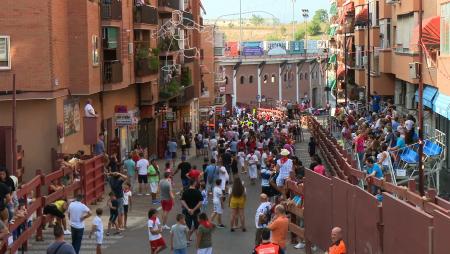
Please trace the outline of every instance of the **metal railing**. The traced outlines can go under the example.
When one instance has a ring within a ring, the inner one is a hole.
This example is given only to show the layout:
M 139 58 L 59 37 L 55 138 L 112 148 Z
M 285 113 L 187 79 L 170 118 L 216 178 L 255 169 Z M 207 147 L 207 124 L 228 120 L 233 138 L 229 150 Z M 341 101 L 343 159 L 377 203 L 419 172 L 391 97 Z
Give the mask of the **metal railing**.
M 106 19 L 121 20 L 122 18 L 122 1 L 120 0 L 102 0 L 101 3 L 101 15 L 102 19 Z
M 105 61 L 103 67 L 103 83 L 106 84 L 115 83 L 119 83 L 123 81 L 122 64 L 119 60 L 116 60 L 112 61 Z

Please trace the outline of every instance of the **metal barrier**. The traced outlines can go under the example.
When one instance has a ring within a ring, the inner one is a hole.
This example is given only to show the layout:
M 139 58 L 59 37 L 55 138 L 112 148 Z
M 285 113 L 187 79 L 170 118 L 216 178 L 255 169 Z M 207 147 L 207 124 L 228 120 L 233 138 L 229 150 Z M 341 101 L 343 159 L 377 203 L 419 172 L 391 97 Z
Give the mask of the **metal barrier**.
M 301 216 L 304 221 L 304 229 L 297 225 L 289 225 L 291 233 L 306 241 L 306 253 L 312 253 L 311 249 L 312 243 L 326 251 L 330 243 L 329 237 L 332 227 L 338 226 L 344 229 L 344 240 L 347 246 L 347 253 L 352 254 L 368 253 L 379 254 L 407 254 L 436 254 L 447 253 L 450 248 L 450 243 L 446 238 L 450 232 L 450 203 L 436 196 L 436 191 L 430 189 L 424 198 L 416 193 L 414 181 L 409 182 L 408 187 L 397 186 L 384 180 L 369 177 L 367 188 L 378 187 L 383 191 L 383 199 L 381 203 L 369 192 L 356 186 L 359 181 L 366 178 L 366 174 L 356 169 L 356 162 L 319 123 L 313 117 L 308 117 L 309 130 L 316 140 L 323 156 L 330 168 L 333 178 L 327 178 L 307 169 L 301 189 L 295 182 L 287 182 L 287 188 L 291 194 L 297 193 L 304 194 L 304 207 L 287 208 L 291 216 Z
M 83 193 L 87 205 L 93 204 L 97 201 L 100 200 L 104 193 L 104 185 L 103 156 L 98 156 L 79 163 L 80 168 L 81 180 L 75 179 L 71 183 L 56 191 L 47 195 L 42 195 L 42 189 L 49 186 L 55 180 L 61 179 L 74 173 L 77 169 L 74 167 L 64 167 L 47 175 L 43 175 L 41 170 L 37 170 L 34 178 L 19 188 L 16 193 L 18 200 L 23 199 L 26 203 L 27 212 L 26 216 L 16 219 L 14 223 L 9 225 L 9 231 L 13 232 L 20 227 L 22 227 L 22 231 L 18 237 L 12 244 L 8 246 L 8 238 L 3 239 L 3 244 L 0 253 L 8 253 L 12 254 L 17 252 L 21 247 L 26 251 L 28 241 L 34 234 L 37 241 L 43 240 L 42 229 L 46 222 L 46 218 L 43 214 L 43 208 L 47 205 L 59 199 L 74 197 L 78 193 Z M 37 218 L 31 221 L 31 226 L 27 223 L 34 215 L 35 213 Z M 28 200 L 32 201 L 28 204 Z

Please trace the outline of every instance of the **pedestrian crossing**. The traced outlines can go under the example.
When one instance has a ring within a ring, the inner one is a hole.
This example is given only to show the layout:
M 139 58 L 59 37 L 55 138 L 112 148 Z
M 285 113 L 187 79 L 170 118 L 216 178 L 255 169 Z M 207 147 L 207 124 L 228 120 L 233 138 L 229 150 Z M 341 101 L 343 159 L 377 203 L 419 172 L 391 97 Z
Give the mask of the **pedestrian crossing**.
M 47 247 L 52 243 L 54 239 L 52 228 L 48 228 L 43 233 L 43 237 L 44 241 L 36 241 L 34 238 L 28 242 L 28 250 L 24 253 L 31 254 L 39 254 L 46 253 Z M 80 254 L 96 254 L 96 242 L 95 237 L 89 238 L 90 227 L 86 226 L 85 232 L 84 233 L 81 247 Z M 105 235 L 103 240 L 102 249 L 108 249 L 108 247 L 114 244 L 122 239 L 127 235 L 127 230 L 120 235 L 115 235 L 111 234 L 109 237 Z M 143 225 L 146 219 L 145 217 L 128 217 L 128 230 L 133 230 L 133 228 L 138 227 Z M 65 238 L 66 242 L 71 243 L 71 236 L 67 235 Z M 106 224 L 104 222 L 105 232 L 106 230 L 107 221 Z

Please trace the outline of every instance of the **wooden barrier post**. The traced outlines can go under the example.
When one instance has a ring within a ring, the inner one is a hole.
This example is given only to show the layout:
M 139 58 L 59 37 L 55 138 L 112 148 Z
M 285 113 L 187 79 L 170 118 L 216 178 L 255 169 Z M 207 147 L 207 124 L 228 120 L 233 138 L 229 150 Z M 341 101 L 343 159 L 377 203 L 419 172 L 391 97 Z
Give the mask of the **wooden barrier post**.
M 42 205 L 37 209 L 36 214 L 38 218 L 43 216 L 43 207 L 45 204 L 42 199 L 41 187 L 44 183 L 43 181 L 44 176 L 42 174 L 42 170 L 38 169 L 37 171 L 36 169 L 36 176 L 40 176 L 42 184 L 36 188 L 36 190 L 35 197 L 37 201 L 38 197 L 42 201 Z M 43 238 L 42 225 L 39 225 L 37 229 L 36 237 L 36 241 L 43 241 Z M 43 219 L 41 224 L 44 224 L 46 220 L 44 219 Z

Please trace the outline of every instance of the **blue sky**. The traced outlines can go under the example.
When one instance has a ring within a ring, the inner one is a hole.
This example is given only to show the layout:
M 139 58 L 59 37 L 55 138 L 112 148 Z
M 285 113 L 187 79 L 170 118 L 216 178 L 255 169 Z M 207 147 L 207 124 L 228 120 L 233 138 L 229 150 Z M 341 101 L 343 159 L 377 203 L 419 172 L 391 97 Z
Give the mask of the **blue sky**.
M 292 0 L 242 0 L 242 11 L 265 11 L 273 14 L 283 22 L 290 22 L 292 19 Z M 239 13 L 239 0 L 201 0 L 207 12 L 206 19 L 214 19 L 222 15 L 234 13 Z M 313 15 L 315 10 L 322 8 L 328 10 L 330 5 L 328 0 L 296 0 L 295 8 L 296 10 L 296 21 L 302 21 L 301 10 L 305 8 L 310 10 L 310 17 Z M 271 18 L 271 15 L 259 14 L 264 17 Z M 251 14 L 247 15 L 251 17 Z M 237 19 L 239 16 L 236 16 Z

